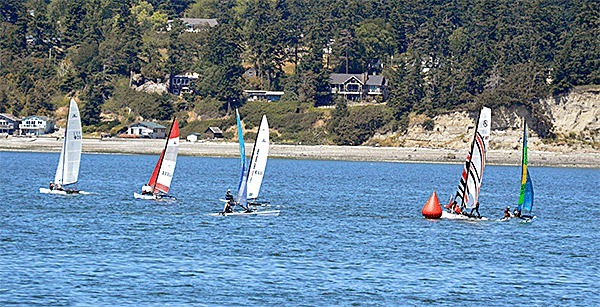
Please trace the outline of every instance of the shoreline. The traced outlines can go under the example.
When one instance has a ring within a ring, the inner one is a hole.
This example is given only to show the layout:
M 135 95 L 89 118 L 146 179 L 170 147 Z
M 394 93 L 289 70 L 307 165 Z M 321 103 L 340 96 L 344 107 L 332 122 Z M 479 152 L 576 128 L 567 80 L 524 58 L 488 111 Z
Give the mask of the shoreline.
M 421 163 L 442 163 L 457 164 L 464 163 L 467 149 L 462 150 L 430 148 L 400 147 L 346 146 L 322 145 L 290 145 L 270 144 L 269 158 L 320 160 L 359 161 L 384 162 Z M 82 153 L 111 154 L 145 154 L 158 155 L 164 146 L 164 140 L 160 139 L 83 139 Z M 539 151 L 529 148 L 528 154 L 529 166 L 569 167 L 582 168 L 600 168 L 600 152 L 559 152 Z M 239 143 L 214 141 L 192 143 L 181 140 L 179 154 L 183 156 L 218 157 L 239 157 Z M 0 139 L 0 151 L 45 152 L 60 152 L 62 141 L 55 138 L 12 138 Z M 519 166 L 521 159 L 521 148 L 513 150 L 488 150 L 487 165 L 496 165 Z M 246 147 L 250 148 L 253 143 L 247 143 Z M 252 153 L 247 151 L 247 156 Z

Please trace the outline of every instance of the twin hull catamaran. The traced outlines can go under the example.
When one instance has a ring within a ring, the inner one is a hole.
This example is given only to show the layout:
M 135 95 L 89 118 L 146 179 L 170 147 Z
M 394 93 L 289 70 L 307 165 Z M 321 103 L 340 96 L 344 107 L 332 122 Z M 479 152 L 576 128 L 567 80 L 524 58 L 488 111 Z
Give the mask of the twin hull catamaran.
M 82 135 L 80 115 L 77 104 L 73 98 L 70 101 L 67 123 L 65 130 L 64 138 L 59 160 L 55 175 L 54 181 L 50 183 L 50 188 L 40 188 L 40 193 L 51 194 L 78 194 L 83 192 L 77 190 L 75 186 L 78 180 L 81 157 L 82 143 Z
M 172 123 L 164 149 L 163 149 L 148 183 L 142 187 L 142 193 L 140 194 L 134 192 L 134 198 L 139 199 L 158 199 L 167 197 L 174 172 L 178 153 L 180 131 L 179 130 L 177 118 L 175 118 Z
M 267 118 L 263 115 L 254 146 L 250 166 L 246 172 L 246 166 L 245 145 L 243 135 L 243 131 L 238 110 L 236 108 L 236 121 L 238 129 L 238 137 L 240 149 L 241 170 L 236 202 L 234 207 L 238 206 L 242 208 L 242 211 L 237 211 L 227 212 L 213 213 L 209 215 L 216 216 L 259 215 L 268 216 L 275 216 L 279 214 L 280 210 L 259 211 L 250 209 L 249 205 L 255 202 L 259 194 L 263 179 L 268 157 L 269 145 L 269 128 Z M 221 200 L 227 202 L 228 200 Z
M 472 211 L 477 207 L 478 212 L 479 197 L 485 165 L 485 161 L 489 143 L 491 124 L 491 109 L 484 106 L 480 112 L 477 122 L 475 134 L 471 144 L 470 152 L 468 154 L 457 191 L 454 197 L 446 207 L 448 210 L 444 210 L 441 218 L 454 219 L 468 219 L 473 217 L 468 214 L 467 209 Z

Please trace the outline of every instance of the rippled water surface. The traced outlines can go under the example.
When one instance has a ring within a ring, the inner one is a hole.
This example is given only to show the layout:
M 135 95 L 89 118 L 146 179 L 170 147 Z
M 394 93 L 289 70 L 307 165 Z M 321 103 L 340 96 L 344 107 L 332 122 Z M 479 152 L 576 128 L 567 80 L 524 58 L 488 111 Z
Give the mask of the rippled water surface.
M 134 201 L 132 194 L 148 179 L 157 157 L 138 155 L 83 155 L 78 188 L 94 193 L 90 195 L 62 196 L 40 194 L 38 190 L 52 180 L 58 158 L 58 153 L 22 153 L 0 152 L 2 199 L 0 219 L 0 305 L 18 303 L 48 305 L 94 304 L 103 305 L 193 304 L 198 305 L 420 305 L 428 303 L 455 305 L 600 305 L 598 292 L 600 253 L 600 170 L 531 167 L 536 192 L 535 219 L 533 223 L 437 221 L 424 220 L 419 212 L 433 189 L 437 189 L 442 202 L 446 202 L 458 182 L 462 165 L 315 161 L 270 159 L 261 195 L 282 213 L 277 217 L 211 217 L 206 214 L 223 209 L 218 199 L 237 184 L 238 159 L 180 157 L 172 186 L 177 202 Z M 490 166 L 486 170 L 481 198 L 481 214 L 497 220 L 506 205 L 514 205 L 518 196 L 519 167 Z

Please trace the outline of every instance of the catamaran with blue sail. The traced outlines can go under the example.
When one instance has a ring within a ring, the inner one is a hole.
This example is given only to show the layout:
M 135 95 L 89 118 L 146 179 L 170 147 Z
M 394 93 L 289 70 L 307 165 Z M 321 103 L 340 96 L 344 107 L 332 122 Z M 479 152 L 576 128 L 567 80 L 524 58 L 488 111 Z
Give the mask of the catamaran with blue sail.
M 263 116 L 253 151 L 250 168 L 248 167 L 246 158 L 242 124 L 238 110 L 236 108 L 236 119 L 237 129 L 240 151 L 240 159 L 241 165 L 237 193 L 235 199 L 228 191 L 226 199 L 220 199 L 225 202 L 225 209 L 221 212 L 209 214 L 215 216 L 257 215 L 265 216 L 275 216 L 279 215 L 280 210 L 275 210 L 261 211 L 251 207 L 248 200 L 255 199 L 258 195 L 264 174 L 268 152 L 268 124 L 266 120 L 266 116 Z
M 536 217 L 532 215 L 532 210 L 533 206 L 534 196 L 533 184 L 529 173 L 528 164 L 528 154 L 527 131 L 527 125 L 524 121 L 523 142 L 521 166 L 521 182 L 520 193 L 518 202 L 517 207 L 517 213 L 518 217 L 527 221 L 531 220 Z

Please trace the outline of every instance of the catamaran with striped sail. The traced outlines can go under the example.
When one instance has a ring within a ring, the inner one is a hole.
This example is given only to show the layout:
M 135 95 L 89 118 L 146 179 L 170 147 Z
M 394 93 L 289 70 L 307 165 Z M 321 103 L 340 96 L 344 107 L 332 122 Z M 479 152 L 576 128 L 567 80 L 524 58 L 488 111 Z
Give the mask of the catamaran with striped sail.
M 40 188 L 40 193 L 49 194 L 85 194 L 85 192 L 77 190 L 76 185 L 78 181 L 78 176 L 80 167 L 82 146 L 82 133 L 80 115 L 77 104 L 73 98 L 70 100 L 68 117 L 64 136 L 63 145 L 61 151 L 58 165 L 56 171 L 54 181 L 50 183 L 49 188 Z
M 474 211 L 479 212 L 479 198 L 489 141 L 491 125 L 491 108 L 483 107 L 477 120 L 476 129 L 471 145 L 470 151 L 467 156 L 458 188 L 456 193 L 448 205 L 444 206 L 448 209 L 443 211 L 441 218 L 454 219 L 466 219 L 475 218 Z M 483 219 L 488 218 L 476 217 Z
M 142 193 L 140 194 L 134 192 L 134 198 L 139 199 L 159 199 L 167 197 L 172 198 L 168 193 L 169 191 L 175 169 L 178 152 L 179 142 L 179 137 L 180 133 L 177 118 L 174 119 L 169 132 L 165 147 L 162 151 L 148 183 L 142 187 Z
M 536 217 L 532 215 L 532 211 L 534 196 L 533 184 L 529 173 L 528 166 L 528 154 L 527 131 L 527 125 L 524 120 L 523 143 L 522 153 L 521 168 L 521 182 L 520 193 L 518 202 L 517 207 L 517 212 L 519 212 L 519 217 L 527 221 L 531 220 Z
M 258 135 L 254 147 L 250 166 L 247 170 L 247 163 L 245 153 L 245 145 L 242 124 L 237 108 L 236 111 L 236 119 L 240 153 L 241 168 L 237 194 L 235 199 L 227 193 L 228 197 L 220 200 L 226 203 L 224 210 L 221 212 L 209 214 L 212 216 L 236 216 L 240 215 L 249 216 L 255 215 L 266 216 L 278 216 L 281 210 L 273 210 L 263 211 L 250 207 L 249 200 L 254 201 L 258 195 L 266 166 L 269 142 L 268 127 L 268 123 L 265 116 L 262 117 Z

